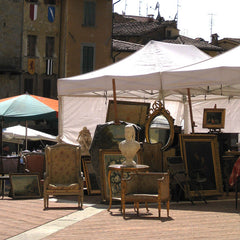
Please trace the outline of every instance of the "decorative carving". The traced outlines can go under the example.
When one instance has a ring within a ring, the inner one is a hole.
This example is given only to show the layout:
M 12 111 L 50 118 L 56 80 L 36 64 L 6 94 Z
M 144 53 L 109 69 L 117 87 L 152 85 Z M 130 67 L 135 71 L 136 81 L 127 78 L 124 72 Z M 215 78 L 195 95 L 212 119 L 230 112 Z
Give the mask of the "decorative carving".
M 163 145 L 162 150 L 165 150 L 172 144 L 174 136 L 174 120 L 171 116 L 169 111 L 165 109 L 161 102 L 159 101 L 155 101 L 149 111 L 148 119 L 146 125 L 145 133 L 146 137 L 146 141 L 149 143 L 157 143 L 162 142 Z M 156 135 L 153 137 L 154 133 Z
M 140 143 L 136 141 L 135 140 L 135 130 L 133 126 L 134 125 L 129 124 L 125 126 L 125 140 L 119 143 L 119 148 L 122 154 L 126 159 L 127 160 L 123 162 L 123 165 L 130 166 L 135 166 L 136 164 L 136 163 L 133 159 L 136 154 L 140 148 Z
M 92 140 L 90 132 L 86 127 L 82 127 L 84 128 L 79 132 L 79 136 L 78 136 L 77 140 L 79 143 L 81 147 L 81 155 L 84 156 L 90 156 L 89 150 Z

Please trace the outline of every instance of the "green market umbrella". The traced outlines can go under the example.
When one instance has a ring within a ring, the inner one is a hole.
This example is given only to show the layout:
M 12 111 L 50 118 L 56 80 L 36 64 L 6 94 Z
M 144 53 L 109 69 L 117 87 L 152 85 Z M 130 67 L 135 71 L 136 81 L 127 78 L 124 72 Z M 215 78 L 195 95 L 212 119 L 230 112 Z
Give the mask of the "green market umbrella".
M 3 126 L 3 121 L 7 122 L 16 121 L 26 121 L 26 130 L 27 128 L 27 120 L 36 120 L 47 119 L 45 120 L 56 119 L 58 116 L 58 101 L 53 99 L 33 95 L 25 94 L 20 95 L 16 96 L 10 98 L 0 99 L 0 118 Z M 26 131 L 26 149 L 27 147 L 27 129 Z
M 57 118 L 58 110 L 58 101 L 56 100 L 28 94 L 22 94 L 24 95 L 20 95 L 8 98 L 2 99 L 0 99 L 0 118 L 7 122 L 12 121 L 38 120 L 43 119 L 52 119 Z

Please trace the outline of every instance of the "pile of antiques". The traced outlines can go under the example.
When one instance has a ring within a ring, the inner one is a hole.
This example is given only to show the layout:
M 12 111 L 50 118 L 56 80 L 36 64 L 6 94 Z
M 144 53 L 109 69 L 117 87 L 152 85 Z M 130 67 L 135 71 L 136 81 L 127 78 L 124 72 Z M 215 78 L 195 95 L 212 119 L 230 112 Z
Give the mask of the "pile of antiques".
M 159 218 L 161 213 L 161 202 L 167 202 L 167 213 L 169 217 L 169 200 L 179 201 L 187 199 L 193 202 L 197 199 L 207 202 L 207 197 L 219 196 L 224 193 L 229 194 L 239 182 L 239 173 L 236 161 L 240 154 L 234 143 L 238 143 L 238 134 L 220 132 L 224 128 L 225 114 L 225 109 L 219 109 L 215 107 L 211 109 L 204 109 L 203 118 L 203 127 L 210 130 L 206 133 L 183 134 L 180 126 L 174 125 L 174 120 L 171 116 L 169 111 L 165 109 L 160 101 L 155 101 L 150 108 L 150 103 L 115 101 L 109 100 L 106 123 L 97 125 L 93 139 L 87 127 L 83 127 L 77 138 L 80 147 L 63 143 L 59 143 L 53 146 L 46 147 L 44 154 L 39 155 L 29 154 L 24 156 L 24 172 L 29 174 L 19 175 L 19 157 L 15 162 L 15 173 L 9 170 L 4 170 L 4 158 L 1 158 L 2 188 L 2 196 L 4 196 L 4 180 L 7 179 L 6 173 L 11 173 L 12 197 L 38 197 L 44 195 L 44 208 L 49 208 L 49 195 L 78 195 L 78 208 L 82 208 L 83 203 L 84 187 L 88 194 L 101 194 L 102 202 L 108 202 L 110 211 L 113 201 L 121 200 L 123 216 L 125 218 L 125 203 L 131 201 L 139 214 L 139 203 L 144 203 L 148 211 L 147 202 L 158 202 Z M 232 176 L 233 168 L 236 174 Z M 229 178 L 235 181 L 229 183 Z M 27 184 L 18 184 L 22 181 Z M 236 189 L 236 205 L 237 203 L 237 193 Z M 118 113 L 116 118 L 116 108 Z

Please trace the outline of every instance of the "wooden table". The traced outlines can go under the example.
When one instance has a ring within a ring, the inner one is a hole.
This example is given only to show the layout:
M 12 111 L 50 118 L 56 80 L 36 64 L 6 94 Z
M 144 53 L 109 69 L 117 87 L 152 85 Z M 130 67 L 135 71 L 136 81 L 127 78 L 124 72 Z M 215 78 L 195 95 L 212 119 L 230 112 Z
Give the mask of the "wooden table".
M 109 203 L 108 212 L 111 208 L 112 202 L 112 195 L 111 182 L 110 180 L 111 176 L 111 172 L 113 171 L 117 171 L 121 173 L 121 180 L 123 177 L 124 172 L 130 172 L 147 171 L 149 168 L 149 166 L 147 165 L 136 164 L 135 166 L 127 166 L 120 164 L 113 164 L 108 167 L 108 177 L 109 195 Z

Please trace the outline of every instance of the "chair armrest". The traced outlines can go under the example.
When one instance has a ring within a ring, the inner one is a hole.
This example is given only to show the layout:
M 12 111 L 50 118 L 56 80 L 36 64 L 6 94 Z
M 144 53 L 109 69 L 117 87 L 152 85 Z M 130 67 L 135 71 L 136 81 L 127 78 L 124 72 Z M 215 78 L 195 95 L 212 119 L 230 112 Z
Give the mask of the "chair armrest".
M 169 182 L 169 175 L 166 176 L 159 179 L 157 179 L 158 183 L 158 193 L 159 197 L 163 200 L 165 200 L 169 199 L 170 195 Z

